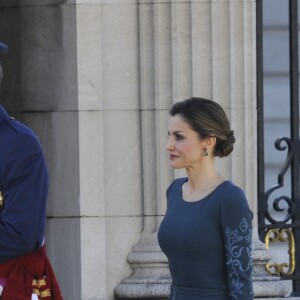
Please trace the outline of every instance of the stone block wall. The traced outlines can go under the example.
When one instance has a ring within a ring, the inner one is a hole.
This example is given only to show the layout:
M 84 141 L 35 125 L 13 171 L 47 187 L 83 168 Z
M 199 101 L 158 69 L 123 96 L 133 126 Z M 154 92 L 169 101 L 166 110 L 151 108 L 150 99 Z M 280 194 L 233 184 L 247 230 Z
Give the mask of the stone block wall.
M 1 97 L 2 104 L 14 115 L 18 114 L 26 124 L 33 128 L 41 140 L 46 156 L 50 173 L 50 186 L 46 240 L 49 255 L 61 286 L 65 299 L 112 299 L 115 287 L 121 279 L 131 272 L 126 260 L 127 255 L 138 241 L 142 225 L 142 181 L 138 65 L 137 5 L 132 1 L 124 3 L 99 1 L 26 1 L 2 1 L 0 5 L 1 39 L 10 45 L 10 53 L 5 57 L 4 66 L 7 73 Z
M 251 207 L 256 214 L 256 92 L 255 69 L 255 0 L 206 1 L 200 0 L 181 1 L 170 0 L 4 0 L 0 4 L 0 39 L 8 43 L 11 49 L 4 62 L 7 74 L 1 95 L 1 102 L 13 113 L 20 115 L 25 123 L 36 131 L 44 148 L 50 172 L 50 186 L 46 240 L 50 258 L 58 277 L 65 299 L 112 300 L 115 294 L 130 293 L 133 297 L 140 293 L 144 299 L 167 297 L 169 280 L 166 261 L 157 244 L 156 231 L 166 207 L 165 191 L 173 178 L 184 174 L 170 170 L 165 148 L 167 133 L 168 111 L 173 102 L 193 96 L 211 98 L 220 103 L 228 113 L 237 137 L 236 148 L 232 157 L 218 162 L 223 174 L 245 189 Z

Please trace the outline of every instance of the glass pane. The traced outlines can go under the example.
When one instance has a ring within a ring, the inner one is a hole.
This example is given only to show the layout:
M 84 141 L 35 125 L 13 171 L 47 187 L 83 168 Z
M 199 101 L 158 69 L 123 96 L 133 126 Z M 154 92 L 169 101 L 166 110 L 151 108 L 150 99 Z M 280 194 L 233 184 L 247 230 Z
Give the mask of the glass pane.
M 280 151 L 275 148 L 275 143 L 279 138 L 284 137 L 290 138 L 290 90 L 289 67 L 289 1 L 283 0 L 263 0 L 263 57 L 264 63 L 263 67 L 264 93 L 264 146 L 265 168 L 265 189 L 266 191 L 278 184 L 278 175 L 285 162 L 287 154 L 287 149 Z M 284 186 L 271 194 L 268 202 L 272 218 L 278 221 L 284 220 L 287 215 L 288 203 L 283 200 L 279 202 L 279 206 L 285 210 L 281 212 L 274 210 L 273 205 L 276 198 L 287 197 L 291 198 L 291 173 L 289 168 L 284 177 Z M 288 246 L 283 243 L 272 243 L 270 250 L 272 261 L 280 264 L 289 260 L 287 252 Z M 291 291 L 293 286 L 290 281 L 285 282 Z M 280 145 L 281 147 L 288 146 L 284 141 Z
M 279 172 L 285 161 L 287 150 L 280 151 L 275 148 L 275 141 L 282 137 L 286 137 L 290 138 L 290 103 L 289 70 L 289 28 L 288 1 L 284 0 L 263 0 L 263 42 L 264 46 L 263 50 L 264 68 L 264 133 L 265 139 L 264 143 L 265 159 L 265 189 L 267 190 L 276 185 Z M 290 168 L 284 178 L 284 186 L 272 193 L 269 199 L 270 210 L 273 218 L 279 221 L 286 217 L 286 210 L 283 212 L 274 211 L 273 206 L 274 200 L 278 197 L 284 196 L 291 197 L 290 172 Z M 280 201 L 280 208 L 287 208 L 287 203 L 284 201 Z M 287 146 L 285 142 L 281 142 L 281 146 Z

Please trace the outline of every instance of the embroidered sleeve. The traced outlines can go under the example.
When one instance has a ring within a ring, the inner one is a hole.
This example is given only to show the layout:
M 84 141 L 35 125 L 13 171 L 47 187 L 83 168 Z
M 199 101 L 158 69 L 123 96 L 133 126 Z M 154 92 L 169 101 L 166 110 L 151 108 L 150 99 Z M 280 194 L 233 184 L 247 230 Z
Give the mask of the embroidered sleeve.
M 249 208 L 244 194 L 241 190 L 237 189 L 222 203 L 221 218 L 222 227 L 225 245 L 226 260 L 229 297 L 230 300 L 248 300 L 253 299 L 253 293 L 251 276 L 252 274 L 252 256 L 251 252 L 252 248 L 251 246 L 252 240 L 252 214 Z

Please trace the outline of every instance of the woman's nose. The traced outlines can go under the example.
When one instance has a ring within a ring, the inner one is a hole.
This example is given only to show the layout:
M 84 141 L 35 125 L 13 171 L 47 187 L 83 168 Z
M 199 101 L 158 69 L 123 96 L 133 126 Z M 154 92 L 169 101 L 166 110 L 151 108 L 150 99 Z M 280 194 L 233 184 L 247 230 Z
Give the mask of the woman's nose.
M 172 141 L 171 136 L 168 140 L 167 144 L 166 145 L 166 150 L 169 151 L 174 150 L 175 146 L 173 142 Z

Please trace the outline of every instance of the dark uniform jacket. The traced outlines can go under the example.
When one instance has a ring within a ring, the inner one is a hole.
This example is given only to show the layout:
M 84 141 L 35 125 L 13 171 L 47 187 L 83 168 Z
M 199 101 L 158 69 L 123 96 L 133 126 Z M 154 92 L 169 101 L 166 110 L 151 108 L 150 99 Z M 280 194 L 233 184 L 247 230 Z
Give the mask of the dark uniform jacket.
M 5 279 L 4 289 L 1 294 L 0 300 L 18 300 L 31 299 L 32 293 L 42 300 L 63 300 L 60 289 L 43 244 L 46 215 L 46 206 L 48 191 L 48 172 L 41 146 L 36 136 L 28 127 L 8 116 L 4 108 L 0 106 L 0 189 L 3 199 L 3 206 L 0 200 L 0 277 Z
M 4 198 L 3 206 L 0 207 L 0 263 L 4 262 L 10 259 L 21 256 L 31 251 L 39 248 L 43 244 L 46 213 L 46 206 L 48 191 L 48 173 L 43 153 L 39 142 L 32 130 L 9 116 L 1 105 L 0 108 L 0 190 Z

